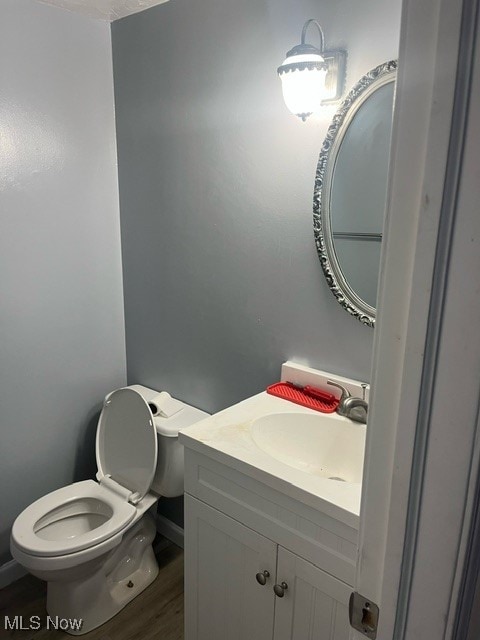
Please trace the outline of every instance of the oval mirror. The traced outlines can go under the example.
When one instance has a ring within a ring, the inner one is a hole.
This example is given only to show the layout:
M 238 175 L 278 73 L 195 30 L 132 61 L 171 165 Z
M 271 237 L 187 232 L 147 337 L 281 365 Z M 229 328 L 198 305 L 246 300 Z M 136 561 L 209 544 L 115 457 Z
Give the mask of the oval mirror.
M 343 307 L 365 325 L 374 326 L 376 313 L 376 299 L 387 185 L 394 93 L 397 65 L 396 61 L 390 61 L 377 67 L 361 78 L 352 89 L 333 118 L 320 152 L 316 175 L 314 194 L 314 227 L 315 241 L 320 261 L 330 289 Z

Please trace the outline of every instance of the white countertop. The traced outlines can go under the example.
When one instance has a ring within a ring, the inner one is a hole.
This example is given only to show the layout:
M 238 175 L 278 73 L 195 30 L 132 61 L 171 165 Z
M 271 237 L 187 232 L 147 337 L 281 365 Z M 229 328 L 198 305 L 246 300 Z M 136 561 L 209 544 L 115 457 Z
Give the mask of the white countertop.
M 257 480 L 278 491 L 304 503 L 349 526 L 358 529 L 361 494 L 361 484 L 356 484 L 333 481 L 289 466 L 273 458 L 257 446 L 251 435 L 251 425 L 254 420 L 262 416 L 273 413 L 305 413 L 319 415 L 316 411 L 303 407 L 263 392 L 209 417 L 180 432 L 180 441 L 185 447 L 197 451 Z M 332 420 L 343 419 L 335 414 L 330 414 Z

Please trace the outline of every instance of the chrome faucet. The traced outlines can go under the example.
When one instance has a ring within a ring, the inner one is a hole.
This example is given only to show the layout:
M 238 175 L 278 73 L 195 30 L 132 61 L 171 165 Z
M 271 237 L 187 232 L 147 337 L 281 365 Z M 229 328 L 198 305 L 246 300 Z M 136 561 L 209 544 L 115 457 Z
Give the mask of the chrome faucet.
M 342 385 L 327 379 L 327 384 L 336 387 L 342 391 L 338 406 L 336 411 L 339 415 L 344 416 L 354 421 L 366 424 L 368 409 L 368 404 L 365 399 L 366 389 L 367 385 L 362 383 L 363 394 L 363 398 L 352 396 L 350 392 Z

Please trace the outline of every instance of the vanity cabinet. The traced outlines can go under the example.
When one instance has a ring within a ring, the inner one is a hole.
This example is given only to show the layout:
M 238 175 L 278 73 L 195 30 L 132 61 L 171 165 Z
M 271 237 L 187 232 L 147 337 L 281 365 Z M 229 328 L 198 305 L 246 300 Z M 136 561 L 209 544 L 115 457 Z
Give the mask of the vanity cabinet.
M 320 640 L 347 640 L 349 636 L 348 605 L 354 575 L 357 531 L 281 493 L 259 481 L 199 453 L 186 449 L 185 500 L 185 605 L 186 609 L 185 640 L 306 640 L 312 638 Z M 281 583 L 287 584 L 282 594 Z
M 284 597 L 275 603 L 274 640 L 348 640 L 349 636 L 348 603 L 352 588 L 299 557 L 279 546 L 278 551 L 277 582 L 285 581 L 288 587 Z
M 185 501 L 185 595 L 186 617 L 185 640 L 243 640 L 264 640 L 272 637 L 274 602 L 272 577 L 275 576 L 277 548 L 276 544 L 216 510 L 187 495 Z M 254 579 L 257 573 L 267 570 L 271 576 L 263 587 Z

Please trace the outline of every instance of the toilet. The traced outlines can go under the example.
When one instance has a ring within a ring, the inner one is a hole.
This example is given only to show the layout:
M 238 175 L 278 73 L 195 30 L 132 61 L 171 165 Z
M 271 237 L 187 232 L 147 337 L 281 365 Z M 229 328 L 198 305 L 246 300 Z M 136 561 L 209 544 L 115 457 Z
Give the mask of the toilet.
M 96 438 L 97 481 L 89 480 L 74 483 L 54 491 L 35 501 L 18 516 L 12 527 L 10 548 L 13 557 L 32 574 L 47 582 L 47 612 L 51 619 L 78 621 L 64 629 L 73 635 L 82 635 L 103 624 L 146 588 L 158 575 L 158 566 L 151 546 L 156 533 L 155 515 L 157 498 L 183 495 L 183 447 L 178 441 L 178 431 L 208 417 L 206 413 L 172 398 L 168 393 L 154 391 L 138 384 L 112 391 L 107 396 L 98 422 Z

